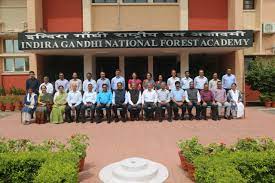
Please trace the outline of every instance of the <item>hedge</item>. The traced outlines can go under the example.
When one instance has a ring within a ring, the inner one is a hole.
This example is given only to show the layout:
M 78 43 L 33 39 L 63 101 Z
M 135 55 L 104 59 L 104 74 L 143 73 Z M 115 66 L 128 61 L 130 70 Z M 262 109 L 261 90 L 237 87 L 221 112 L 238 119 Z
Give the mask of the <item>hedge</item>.
M 3 183 L 32 183 L 30 182 L 39 183 L 76 183 L 78 180 L 78 168 L 77 170 L 78 157 L 74 153 L 66 152 L 51 153 L 47 152 L 20 152 L 16 153 L 0 153 L 0 182 Z
M 202 156 L 198 157 L 194 160 L 194 164 L 196 168 L 195 177 L 196 182 L 201 183 L 275 183 L 275 151 L 264 151 L 260 152 L 246 151 L 240 151 L 233 153 L 224 152 L 216 154 L 212 156 Z

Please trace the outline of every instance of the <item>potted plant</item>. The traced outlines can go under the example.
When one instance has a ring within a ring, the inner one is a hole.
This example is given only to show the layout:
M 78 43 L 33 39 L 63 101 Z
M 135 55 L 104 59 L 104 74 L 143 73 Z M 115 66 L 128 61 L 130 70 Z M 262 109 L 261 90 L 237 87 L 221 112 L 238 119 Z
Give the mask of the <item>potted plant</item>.
M 6 101 L 6 110 L 13 111 L 15 110 L 15 104 L 14 106 L 15 100 L 16 99 L 12 96 L 7 96 L 6 99 L 7 103 Z
M 5 97 L 1 97 L 0 100 L 0 110 L 4 112 L 6 111 L 6 98 Z
M 0 87 L 0 96 L 5 96 L 5 89 L 2 87 Z
M 266 108 L 267 107 L 271 107 L 272 105 L 272 98 L 270 94 L 266 93 L 262 93 L 260 96 L 261 103 L 262 102 L 263 102 Z
M 14 96 L 14 102 L 15 110 L 17 110 L 21 111 L 21 110 L 23 107 L 23 103 L 21 98 L 19 97 L 21 96 Z
M 77 134 L 75 135 L 74 135 L 68 140 L 68 144 L 69 144 L 68 150 L 73 152 L 76 153 L 79 158 L 79 171 L 82 171 L 84 167 L 86 155 L 86 151 L 89 144 L 88 141 L 89 139 L 87 135 Z
M 271 95 L 272 101 L 272 108 L 275 108 L 275 93 L 274 91 Z

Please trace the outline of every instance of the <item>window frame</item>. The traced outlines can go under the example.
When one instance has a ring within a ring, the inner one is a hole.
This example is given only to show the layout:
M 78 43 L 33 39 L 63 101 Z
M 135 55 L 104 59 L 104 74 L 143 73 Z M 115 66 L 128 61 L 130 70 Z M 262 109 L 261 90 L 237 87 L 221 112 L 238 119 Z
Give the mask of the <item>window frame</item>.
M 178 0 L 173 0 L 176 2 L 166 2 L 169 0 L 161 0 L 164 2 L 156 2 L 156 0 L 153 0 L 153 3 L 178 3 Z
M 29 57 L 23 56 L 18 56 L 14 57 L 10 56 L 11 57 L 4 57 L 2 58 L 3 62 L 3 72 L 6 73 L 25 73 L 30 71 L 30 66 Z M 16 63 L 16 59 L 18 58 L 24 58 L 24 70 L 22 71 L 16 71 L 15 69 Z M 6 59 L 13 59 L 13 66 L 12 71 L 7 71 L 6 68 Z M 28 61 L 28 67 L 27 69 L 27 64 L 26 64 Z
M 106 3 L 107 4 L 118 3 L 119 0 L 113 0 L 116 2 L 106 2 L 107 1 L 109 0 L 101 0 L 105 2 L 96 2 L 95 1 L 97 0 L 93 0 L 91 1 L 93 5 L 94 4 Z
M 122 3 L 126 4 L 127 3 L 132 4 L 130 3 L 134 4 L 147 3 L 149 3 L 149 0 L 144 0 L 147 2 L 124 2 L 128 0 L 123 0 Z M 138 0 L 133 0 L 136 1 Z
M 12 54 L 18 53 L 22 53 L 24 51 L 19 50 L 18 39 L 10 38 L 6 39 L 3 39 L 3 53 Z M 12 53 L 11 51 L 7 51 L 7 48 L 6 41 L 12 41 Z M 14 43 L 18 42 L 17 43 L 17 44 Z
M 243 10 L 255 10 L 256 1 L 255 3 L 255 1 L 257 0 L 243 0 Z

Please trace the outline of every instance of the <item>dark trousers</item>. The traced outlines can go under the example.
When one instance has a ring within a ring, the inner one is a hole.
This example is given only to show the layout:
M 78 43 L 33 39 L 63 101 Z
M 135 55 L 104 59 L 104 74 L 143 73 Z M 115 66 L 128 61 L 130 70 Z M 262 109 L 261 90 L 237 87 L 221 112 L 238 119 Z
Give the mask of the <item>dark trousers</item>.
M 142 107 L 141 104 L 136 105 L 134 106 L 129 104 L 128 106 L 128 110 L 130 114 L 130 118 L 132 119 L 135 118 L 139 118 L 139 115 Z
M 154 113 L 156 109 L 156 105 L 152 102 L 145 102 L 143 107 L 145 112 L 145 118 L 148 118 L 146 119 L 150 118 L 154 118 Z
M 99 104 L 99 106 L 96 106 L 96 112 L 98 120 L 101 120 L 103 117 L 103 110 L 101 109 L 105 108 L 106 110 L 106 116 L 109 121 L 111 117 L 111 105 L 106 106 L 108 105 L 106 104 Z
M 212 107 L 211 108 L 211 115 L 212 119 L 217 119 L 218 117 L 218 107 L 217 105 L 213 105 L 212 102 L 207 102 L 206 101 L 207 105 L 202 105 L 201 108 L 201 115 L 203 119 L 206 119 L 206 111 L 208 106 Z
M 165 116 L 165 110 L 167 110 L 168 115 L 168 119 L 171 119 L 172 117 L 172 112 L 171 108 L 170 103 L 166 103 L 164 104 L 158 103 L 157 106 L 157 112 L 159 119 L 163 119 Z
M 126 116 L 127 108 L 126 104 L 114 104 L 112 105 L 114 116 L 117 120 L 118 116 L 117 112 L 118 108 L 120 108 L 123 110 L 120 110 L 120 115 L 122 119 L 126 119 Z
M 172 102 L 172 107 L 174 114 L 175 118 L 176 118 L 180 115 L 178 114 L 179 108 L 182 110 L 182 116 L 183 118 L 186 111 L 186 106 L 184 102 L 181 106 L 178 106 L 176 103 Z
M 81 110 L 82 122 L 85 122 L 86 120 L 85 111 L 88 109 L 90 109 L 90 113 L 91 121 L 94 119 L 95 109 L 95 104 L 92 104 L 88 105 L 82 105 Z
M 65 109 L 65 117 L 67 121 L 72 122 L 73 118 L 72 120 L 71 111 L 72 109 L 68 104 Z M 78 122 L 79 121 L 79 117 L 80 111 L 82 104 L 80 104 L 76 106 L 75 105 L 76 114 L 75 118 L 76 116 L 76 121 Z
M 199 118 L 200 116 L 200 107 L 201 109 L 200 105 L 196 104 L 198 103 L 194 101 L 192 102 L 193 101 L 189 101 L 193 104 L 189 105 L 189 103 L 187 109 L 188 107 L 188 111 L 189 117 L 190 117 L 194 116 L 192 114 L 192 110 L 194 106 L 196 109 L 196 118 Z

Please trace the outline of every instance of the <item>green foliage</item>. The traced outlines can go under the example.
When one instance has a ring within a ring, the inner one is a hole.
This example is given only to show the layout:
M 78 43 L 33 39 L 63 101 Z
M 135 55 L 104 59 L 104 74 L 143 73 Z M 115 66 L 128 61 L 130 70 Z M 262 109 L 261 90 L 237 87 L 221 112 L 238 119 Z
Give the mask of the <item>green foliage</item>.
M 275 92 L 275 59 L 273 58 L 269 59 L 260 57 L 257 57 L 255 61 L 251 62 L 249 66 L 248 71 L 246 74 L 246 80 L 253 90 L 257 90 L 261 92 L 264 96 L 266 96 L 270 97 L 271 93 Z
M 24 95 L 27 93 L 21 88 L 17 88 L 13 86 L 12 86 L 9 91 L 10 94 L 13 95 Z
M 67 149 L 70 151 L 75 152 L 80 159 L 86 157 L 86 150 L 88 145 L 89 145 L 87 141 L 89 140 L 88 136 L 86 135 L 76 134 L 78 135 L 73 135 L 68 141 L 69 146 L 68 147 Z
M 0 87 L 0 96 L 4 96 L 5 94 L 6 93 L 4 88 L 2 87 Z

